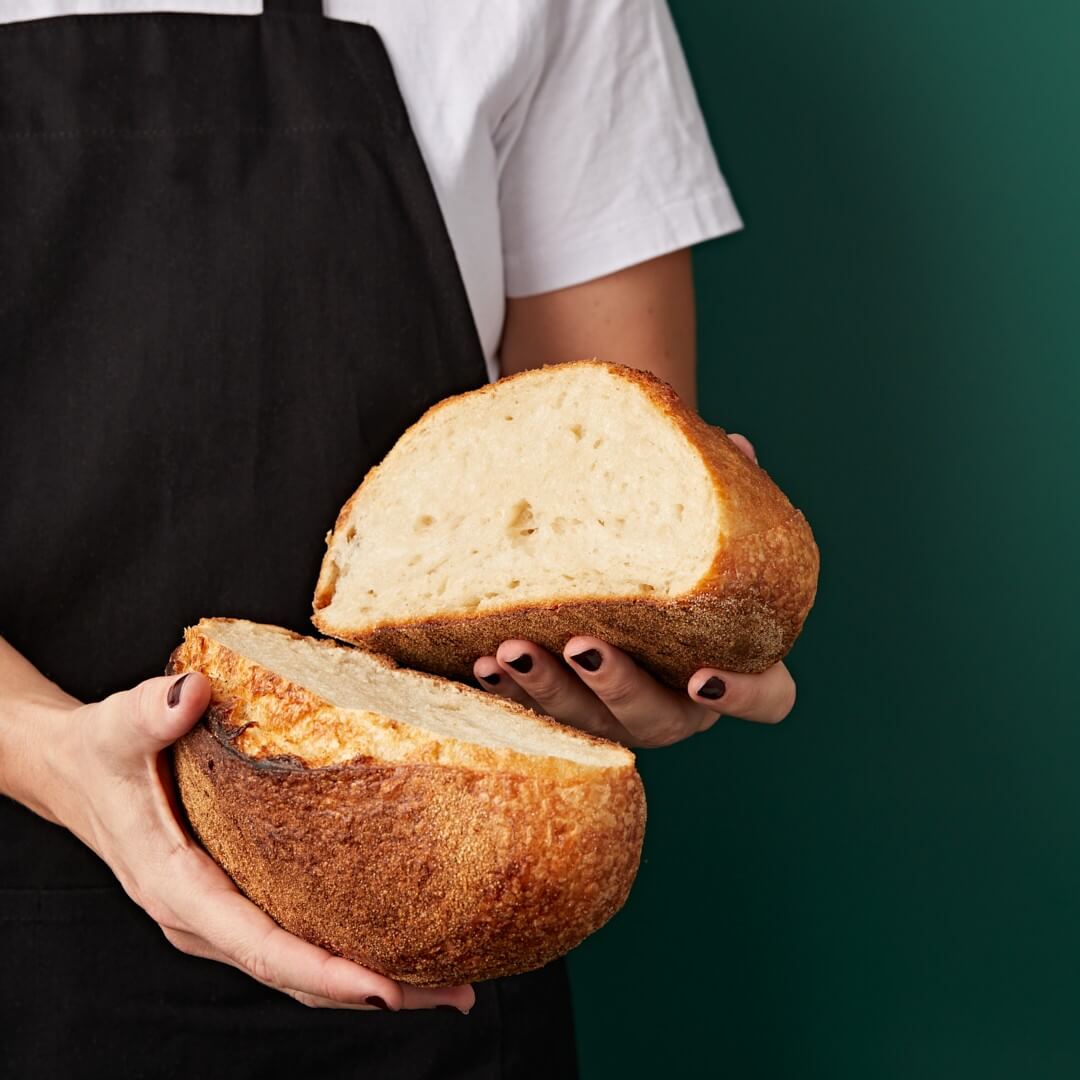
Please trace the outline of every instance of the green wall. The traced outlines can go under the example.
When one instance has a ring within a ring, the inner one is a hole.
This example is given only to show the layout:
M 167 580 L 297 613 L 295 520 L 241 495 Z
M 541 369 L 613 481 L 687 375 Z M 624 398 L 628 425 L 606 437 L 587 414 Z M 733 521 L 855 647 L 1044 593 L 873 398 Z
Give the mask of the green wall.
M 686 744 L 640 755 L 651 807 L 644 863 L 628 907 L 571 959 L 585 1080 L 640 1077 L 845 1078 L 1070 1078 L 1080 1076 L 1080 733 L 1076 717 L 1078 490 L 1080 373 L 1080 3 L 858 0 L 711 3 L 674 0 L 672 5 L 715 143 L 748 229 L 697 251 L 703 414 L 754 439 L 763 463 L 814 525 L 824 561 L 818 603 L 790 659 L 801 694 L 791 719 L 774 729 L 727 721 Z

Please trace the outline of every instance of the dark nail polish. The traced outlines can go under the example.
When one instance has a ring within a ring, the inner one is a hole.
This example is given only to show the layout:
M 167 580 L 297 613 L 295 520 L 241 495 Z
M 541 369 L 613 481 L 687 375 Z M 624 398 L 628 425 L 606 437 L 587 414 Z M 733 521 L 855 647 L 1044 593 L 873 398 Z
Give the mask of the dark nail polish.
M 697 692 L 697 696 L 711 701 L 720 699 L 726 691 L 726 685 L 722 679 L 716 676 L 712 676 L 701 686 Z
M 533 668 L 533 659 L 530 654 L 526 653 L 514 659 L 507 662 L 517 671 L 521 673 L 528 673 Z
M 370 1005 L 378 1009 L 389 1011 L 389 1007 L 385 1001 L 381 997 L 374 995 L 366 997 L 366 1004 Z
M 570 657 L 571 661 L 588 672 L 594 672 L 598 670 L 602 663 L 603 657 L 599 650 L 592 648 L 578 654 Z
M 188 672 L 175 681 L 170 687 L 167 694 L 167 703 L 169 707 L 176 707 L 180 701 L 183 685 L 192 673 Z
M 500 673 L 494 672 L 492 673 L 480 676 L 482 681 L 490 685 L 497 685 L 501 680 Z M 454 1007 L 450 1006 L 448 1007 L 452 1008 Z

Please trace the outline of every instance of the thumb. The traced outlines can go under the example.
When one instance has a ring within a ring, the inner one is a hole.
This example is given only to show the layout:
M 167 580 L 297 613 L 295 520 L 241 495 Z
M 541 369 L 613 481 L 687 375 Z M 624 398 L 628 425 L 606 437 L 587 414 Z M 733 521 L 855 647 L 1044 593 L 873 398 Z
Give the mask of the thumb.
M 115 733 L 127 755 L 155 755 L 176 741 L 196 724 L 208 706 L 210 698 L 210 682 L 201 673 L 189 672 L 179 675 L 148 679 L 127 691 L 116 694 L 108 699 L 109 710 L 115 722 Z
M 739 449 L 743 454 L 756 464 L 758 460 L 754 446 L 746 436 L 736 433 L 729 433 L 728 437 Z

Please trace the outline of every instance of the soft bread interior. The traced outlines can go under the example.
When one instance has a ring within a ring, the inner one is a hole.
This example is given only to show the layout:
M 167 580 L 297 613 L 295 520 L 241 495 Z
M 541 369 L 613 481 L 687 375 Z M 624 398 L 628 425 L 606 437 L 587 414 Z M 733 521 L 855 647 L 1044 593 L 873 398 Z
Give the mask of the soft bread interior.
M 550 367 L 446 402 L 409 430 L 369 478 L 331 540 L 317 599 L 321 626 L 359 628 L 414 618 L 474 612 L 557 597 L 678 596 L 691 590 L 708 571 L 724 528 L 724 513 L 699 452 L 638 384 L 604 363 L 582 363 Z
M 291 755 L 313 766 L 340 764 L 366 753 L 384 760 L 406 760 L 416 745 L 394 728 L 402 723 L 442 740 L 452 740 L 535 757 L 559 758 L 587 766 L 618 767 L 632 763 L 634 757 L 622 747 L 582 735 L 477 690 L 391 666 L 365 651 L 292 635 L 278 628 L 239 620 L 203 620 L 195 630 L 213 642 L 304 689 L 341 711 L 313 716 L 309 710 L 276 707 L 259 712 L 258 721 L 243 732 L 237 747 L 251 756 Z

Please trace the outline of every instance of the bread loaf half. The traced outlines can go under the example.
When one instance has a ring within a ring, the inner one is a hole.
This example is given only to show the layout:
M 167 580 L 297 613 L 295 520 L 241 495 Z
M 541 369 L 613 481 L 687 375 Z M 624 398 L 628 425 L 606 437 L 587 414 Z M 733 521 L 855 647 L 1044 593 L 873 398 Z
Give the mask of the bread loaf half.
M 345 505 L 330 536 L 316 591 L 314 623 L 325 633 L 390 655 L 403 664 L 458 678 L 470 677 L 472 663 L 510 637 L 523 637 L 558 652 L 576 634 L 594 634 L 628 652 L 670 684 L 681 686 L 701 665 L 746 672 L 760 672 L 786 655 L 798 634 L 815 596 L 819 555 L 807 522 L 759 466 L 747 459 L 720 429 L 707 425 L 663 383 L 647 373 L 611 364 L 585 360 L 528 371 L 437 404 L 406 432 Z
M 385 658 L 244 621 L 216 619 L 198 623 L 171 656 L 170 671 L 202 671 L 213 685 L 209 715 L 175 746 L 175 770 L 182 802 L 198 839 L 244 893 L 286 930 L 393 978 L 421 986 L 454 985 L 535 969 L 568 951 L 609 919 L 624 903 L 638 868 L 645 821 L 644 794 L 631 751 L 558 724 L 515 704 L 432 676 L 402 670 Z

